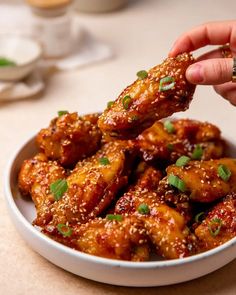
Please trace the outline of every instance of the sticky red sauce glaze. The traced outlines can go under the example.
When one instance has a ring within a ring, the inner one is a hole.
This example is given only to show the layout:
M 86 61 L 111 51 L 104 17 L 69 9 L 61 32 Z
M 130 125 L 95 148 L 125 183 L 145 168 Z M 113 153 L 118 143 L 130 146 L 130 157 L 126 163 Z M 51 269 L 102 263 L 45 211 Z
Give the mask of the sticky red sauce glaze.
M 195 59 L 189 54 L 185 53 L 173 58 L 168 58 L 161 64 L 149 70 L 147 78 L 137 80 L 123 91 L 111 107 L 105 110 L 98 120 L 98 125 L 104 134 L 107 134 L 112 137 L 127 138 L 135 137 L 145 129 L 149 127 L 157 120 L 167 117 L 176 112 L 183 111 L 187 109 L 192 98 L 195 89 L 195 85 L 191 84 L 186 80 L 185 75 L 187 67 L 193 63 Z M 161 80 L 167 77 L 171 77 L 174 81 L 173 85 L 170 89 L 163 91 L 160 87 Z M 128 108 L 124 106 L 124 98 L 128 96 L 131 98 Z

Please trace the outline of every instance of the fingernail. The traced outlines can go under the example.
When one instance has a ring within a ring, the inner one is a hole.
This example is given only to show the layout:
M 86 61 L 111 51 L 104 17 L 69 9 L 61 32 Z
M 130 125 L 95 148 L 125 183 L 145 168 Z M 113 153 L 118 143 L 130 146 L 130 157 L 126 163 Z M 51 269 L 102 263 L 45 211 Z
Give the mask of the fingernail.
M 191 82 L 195 84 L 202 83 L 204 81 L 203 70 L 201 65 L 199 64 L 196 64 L 192 65 L 187 69 L 186 74 L 187 79 Z

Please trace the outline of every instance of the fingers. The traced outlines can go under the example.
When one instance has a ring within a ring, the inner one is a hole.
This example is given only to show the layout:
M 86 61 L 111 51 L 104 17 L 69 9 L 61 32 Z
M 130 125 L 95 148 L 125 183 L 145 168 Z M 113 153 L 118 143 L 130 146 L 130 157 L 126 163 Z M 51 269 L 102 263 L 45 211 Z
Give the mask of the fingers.
M 219 85 L 215 85 L 214 88 L 217 93 L 226 99 L 232 104 L 236 106 L 236 84 L 231 82 L 229 82 Z
M 222 58 L 227 56 L 223 56 L 222 50 L 218 48 L 218 49 L 213 50 L 208 52 L 204 54 L 203 54 L 196 59 L 197 62 L 204 60 L 211 59 Z M 229 56 L 229 53 L 228 54 Z
M 233 60 L 230 58 L 211 58 L 213 59 L 202 60 L 198 62 L 197 62 L 189 67 L 186 72 L 186 77 L 189 82 L 194 84 L 211 85 L 215 85 L 222 84 L 226 82 L 231 81 L 232 75 Z
M 193 51 L 201 47 L 208 45 L 222 45 L 230 42 L 230 49 L 236 53 L 236 21 L 222 21 L 216 22 L 208 23 L 201 25 L 185 33 L 177 39 L 172 48 L 169 54 L 170 57 L 173 57 L 181 53 Z

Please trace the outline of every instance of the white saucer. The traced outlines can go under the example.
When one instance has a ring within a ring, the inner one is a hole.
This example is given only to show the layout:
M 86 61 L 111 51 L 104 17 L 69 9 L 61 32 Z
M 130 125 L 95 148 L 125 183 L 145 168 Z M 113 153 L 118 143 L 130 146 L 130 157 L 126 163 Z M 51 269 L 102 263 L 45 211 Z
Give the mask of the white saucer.
M 0 101 L 12 101 L 20 99 L 29 98 L 33 97 L 40 93 L 44 90 L 45 86 L 41 72 L 37 69 L 36 69 L 26 78 L 24 80 L 16 82 L 6 82 L 0 81 Z

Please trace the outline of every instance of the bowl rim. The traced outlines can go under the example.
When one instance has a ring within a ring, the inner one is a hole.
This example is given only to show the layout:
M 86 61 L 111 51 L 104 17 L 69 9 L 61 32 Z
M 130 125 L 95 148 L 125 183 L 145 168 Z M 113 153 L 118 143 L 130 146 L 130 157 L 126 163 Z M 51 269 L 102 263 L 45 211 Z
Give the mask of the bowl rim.
M 42 233 L 33 226 L 24 216 L 16 204 L 14 200 L 14 196 L 11 191 L 11 185 L 10 181 L 12 172 L 12 168 L 14 167 L 14 163 L 18 156 L 24 149 L 29 144 L 34 141 L 36 134 L 27 138 L 23 143 L 19 144 L 15 151 L 11 156 L 6 166 L 4 174 L 4 194 L 9 210 L 11 209 L 13 214 L 15 214 L 17 218 L 32 235 L 35 235 L 41 240 L 49 246 L 54 247 L 59 251 L 61 251 L 68 255 L 72 256 L 77 259 L 81 259 L 88 262 L 98 264 L 98 263 L 103 265 L 110 266 L 122 267 L 132 269 L 153 269 L 167 267 L 175 267 L 192 263 L 196 261 L 203 260 L 210 256 L 213 256 L 231 247 L 236 245 L 236 237 L 235 237 L 223 244 L 213 249 L 191 256 L 183 258 L 177 259 L 154 261 L 136 262 L 106 258 L 88 254 L 71 248 L 53 240 Z
M 35 54 L 33 58 L 31 58 L 27 61 L 19 64 L 13 65 L 15 66 L 9 65 L 11 66 L 0 67 L 0 71 L 5 71 L 17 69 L 24 68 L 40 60 L 43 55 L 43 47 L 42 45 L 37 39 L 33 38 L 33 36 L 10 33 L 11 34 L 4 33 L 0 33 L 0 41 L 2 38 L 9 39 L 17 39 L 30 41 L 32 44 L 36 45 L 36 46 L 38 50 L 37 54 Z

